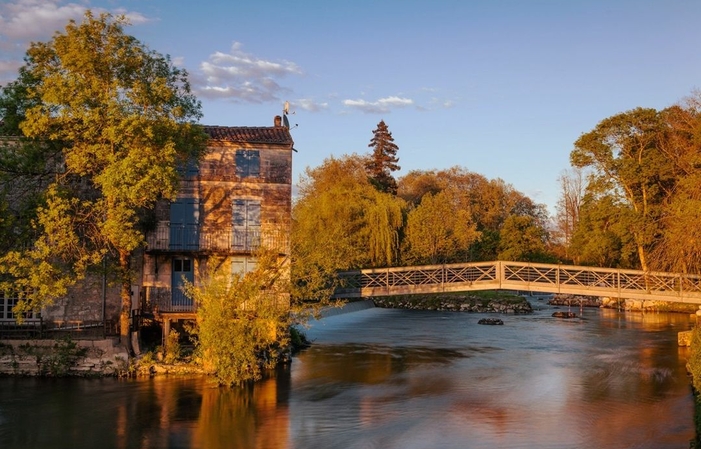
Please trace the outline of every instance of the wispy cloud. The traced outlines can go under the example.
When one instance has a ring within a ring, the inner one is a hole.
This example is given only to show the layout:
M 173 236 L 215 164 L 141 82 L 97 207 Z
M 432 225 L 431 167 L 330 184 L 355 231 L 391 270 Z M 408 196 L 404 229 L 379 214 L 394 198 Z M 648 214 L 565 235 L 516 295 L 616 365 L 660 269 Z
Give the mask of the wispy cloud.
M 368 113 L 386 113 L 390 112 L 394 109 L 410 107 L 414 105 L 414 100 L 408 98 L 404 98 L 396 96 L 388 96 L 390 97 L 381 98 L 375 101 L 369 101 L 361 99 L 356 100 L 350 99 L 344 100 L 343 103 L 346 107 L 359 110 Z
M 297 107 L 298 108 L 310 112 L 320 112 L 328 109 L 330 105 L 326 102 L 317 102 L 312 99 L 297 99 L 292 102 L 293 108 Z
M 279 84 L 279 80 L 291 75 L 302 75 L 302 70 L 294 63 L 286 60 L 276 61 L 265 60 L 242 50 L 243 45 L 235 41 L 228 53 L 216 52 L 209 56 L 208 60 L 200 63 L 199 72 L 194 74 L 195 78 L 196 93 L 202 97 L 227 99 L 236 102 L 260 103 L 280 101 L 282 93 L 289 93 L 291 90 Z

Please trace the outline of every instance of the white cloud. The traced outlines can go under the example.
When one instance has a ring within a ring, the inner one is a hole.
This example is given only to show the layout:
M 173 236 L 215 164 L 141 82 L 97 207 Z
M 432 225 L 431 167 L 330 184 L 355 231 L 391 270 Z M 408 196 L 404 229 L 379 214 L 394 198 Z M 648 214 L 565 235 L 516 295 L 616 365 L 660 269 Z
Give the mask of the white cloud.
M 224 98 L 239 102 L 261 103 L 265 102 L 280 101 L 282 93 L 289 93 L 291 90 L 282 86 L 276 81 L 290 75 L 301 75 L 302 71 L 295 63 L 283 60 L 278 62 L 261 59 L 242 50 L 242 43 L 234 42 L 229 53 L 216 52 L 211 55 L 208 60 L 201 63 L 199 70 L 194 79 L 198 81 L 192 84 L 201 86 L 195 89 L 199 95 L 211 98 Z
M 357 100 L 348 99 L 343 101 L 343 104 L 348 107 L 360 110 L 366 113 L 387 113 L 394 109 L 409 107 L 414 105 L 414 101 L 412 99 L 395 96 L 389 96 L 391 97 L 382 98 L 372 102 L 361 99 Z
M 313 112 L 319 112 L 328 109 L 329 106 L 327 102 L 323 102 L 321 103 L 317 102 L 312 99 L 297 99 L 292 102 L 292 109 L 299 108 L 306 111 Z

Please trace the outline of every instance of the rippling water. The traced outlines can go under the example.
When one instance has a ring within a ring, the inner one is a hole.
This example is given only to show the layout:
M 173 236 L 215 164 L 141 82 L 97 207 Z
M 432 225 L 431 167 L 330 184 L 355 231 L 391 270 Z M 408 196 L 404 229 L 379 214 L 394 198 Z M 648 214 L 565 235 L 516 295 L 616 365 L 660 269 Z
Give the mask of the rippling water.
M 532 315 L 503 315 L 504 326 L 477 326 L 482 314 L 374 309 L 330 317 L 314 324 L 308 332 L 315 344 L 295 358 L 291 366 L 270 379 L 243 390 L 218 389 L 199 378 L 173 378 L 136 381 L 65 379 L 0 379 L 0 448 L 63 447 L 76 448 L 496 448 L 686 448 L 693 437 L 693 399 L 684 367 L 688 349 L 676 347 L 677 332 L 690 328 L 687 315 L 626 313 L 588 308 L 580 320 L 551 319 L 552 308 L 545 306 Z

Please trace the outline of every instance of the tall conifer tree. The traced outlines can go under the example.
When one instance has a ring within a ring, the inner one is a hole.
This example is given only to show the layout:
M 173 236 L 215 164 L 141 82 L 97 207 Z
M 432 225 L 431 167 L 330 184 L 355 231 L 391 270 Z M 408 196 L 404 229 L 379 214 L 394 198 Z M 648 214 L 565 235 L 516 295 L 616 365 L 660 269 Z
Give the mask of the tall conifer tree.
M 399 170 L 398 159 L 397 155 L 398 147 L 394 142 L 392 135 L 384 121 L 381 119 L 373 133 L 373 137 L 368 145 L 373 151 L 366 165 L 366 169 L 374 186 L 380 191 L 396 195 L 397 191 L 397 185 L 396 181 L 392 175 L 392 172 Z

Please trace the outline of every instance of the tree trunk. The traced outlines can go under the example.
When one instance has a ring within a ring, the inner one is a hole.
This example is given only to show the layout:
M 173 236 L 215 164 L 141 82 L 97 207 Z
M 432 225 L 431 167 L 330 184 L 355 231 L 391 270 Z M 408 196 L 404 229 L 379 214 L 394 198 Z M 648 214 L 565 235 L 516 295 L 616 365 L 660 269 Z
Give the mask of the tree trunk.
M 130 326 L 131 310 L 131 279 L 129 275 L 130 261 L 130 254 L 124 251 L 120 251 L 119 258 L 119 268 L 122 284 L 120 294 L 122 302 L 120 317 L 120 341 L 127 351 L 130 357 L 133 356 L 133 350 L 131 342 L 131 330 Z

